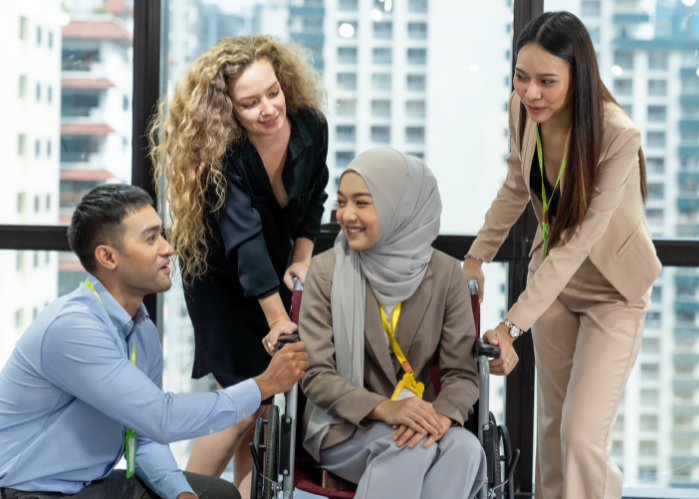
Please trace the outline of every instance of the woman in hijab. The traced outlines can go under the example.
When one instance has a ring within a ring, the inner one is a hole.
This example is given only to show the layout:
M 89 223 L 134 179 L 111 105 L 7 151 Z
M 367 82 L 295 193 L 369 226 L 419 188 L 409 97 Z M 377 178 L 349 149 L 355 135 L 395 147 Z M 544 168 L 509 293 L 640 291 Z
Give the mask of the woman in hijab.
M 475 436 L 462 427 L 471 414 L 478 395 L 478 373 L 471 352 L 475 339 L 475 328 L 466 281 L 458 261 L 430 247 L 439 233 L 441 202 L 435 177 L 419 159 L 385 148 L 366 151 L 349 164 L 339 183 L 337 218 L 342 228 L 333 249 L 314 257 L 307 276 L 299 323 L 300 336 L 306 343 L 310 366 L 301 385 L 308 399 L 304 421 L 304 447 L 324 469 L 358 485 L 356 499 L 380 497 L 422 498 L 431 497 L 473 498 L 486 479 L 485 455 Z M 439 353 L 440 393 L 436 397 L 429 373 L 435 354 Z

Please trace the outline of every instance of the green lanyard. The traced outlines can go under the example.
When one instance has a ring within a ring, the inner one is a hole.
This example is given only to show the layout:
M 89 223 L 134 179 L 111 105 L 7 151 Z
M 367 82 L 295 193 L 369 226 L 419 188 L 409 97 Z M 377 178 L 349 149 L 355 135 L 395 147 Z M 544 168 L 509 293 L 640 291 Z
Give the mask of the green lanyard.
M 136 455 L 137 434 L 133 429 L 127 427 L 125 437 L 125 454 L 127 465 L 126 475 L 128 479 L 134 474 L 135 470 Z M 96 296 L 105 310 L 106 312 L 106 308 L 99 295 L 90 281 L 88 277 L 84 283 Z M 132 344 L 132 351 L 130 361 L 135 366 L 136 358 L 135 338 Z
M 565 168 L 567 160 L 568 149 L 566 148 L 556 183 L 553 188 L 551 198 L 547 200 L 544 182 L 544 177 L 545 175 L 541 142 L 538 124 L 536 128 L 537 150 L 538 157 L 542 180 L 542 193 L 543 215 L 542 227 L 543 245 L 543 250 L 542 263 L 545 259 L 547 250 L 547 243 L 549 232 L 549 226 L 548 211 L 555 192 Z

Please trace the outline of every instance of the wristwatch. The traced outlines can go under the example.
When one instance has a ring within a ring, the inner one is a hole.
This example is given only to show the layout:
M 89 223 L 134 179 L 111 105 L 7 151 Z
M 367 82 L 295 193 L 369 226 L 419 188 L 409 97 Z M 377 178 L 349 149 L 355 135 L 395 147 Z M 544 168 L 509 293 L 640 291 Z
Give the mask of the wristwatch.
M 521 329 L 512 323 L 509 319 L 505 318 L 504 320 L 499 323 L 503 325 L 507 328 L 508 328 L 510 337 L 514 339 L 518 338 L 522 333 Z

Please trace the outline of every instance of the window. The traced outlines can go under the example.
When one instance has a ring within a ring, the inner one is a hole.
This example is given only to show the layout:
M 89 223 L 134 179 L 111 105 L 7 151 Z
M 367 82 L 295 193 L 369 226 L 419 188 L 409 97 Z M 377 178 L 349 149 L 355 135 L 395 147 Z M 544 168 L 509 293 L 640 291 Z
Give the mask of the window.
M 427 38 L 427 23 L 421 22 L 409 22 L 407 27 L 408 31 L 408 38 L 411 39 L 423 40 Z
M 340 168 L 344 168 L 354 159 L 355 155 L 355 151 L 336 151 L 336 167 Z
M 19 21 L 19 39 L 25 41 L 26 41 L 28 26 L 28 21 L 26 17 L 21 16 Z
M 337 79 L 338 89 L 343 90 L 356 90 L 357 84 L 357 78 L 356 73 L 337 73 Z
M 699 105 L 693 104 L 682 104 L 680 108 L 681 108 L 681 118 L 695 118 L 699 117 Z
M 16 203 L 17 214 L 23 214 L 25 209 L 25 193 L 18 193 L 17 196 L 17 205 Z
M 338 6 L 340 11 L 357 11 L 358 9 L 358 0 L 338 0 Z
M 664 148 L 665 146 L 666 135 L 665 132 L 649 131 L 647 134 L 647 146 L 651 148 Z
M 392 64 L 392 48 L 388 47 L 377 47 L 372 49 L 372 60 L 374 64 L 385 65 Z
M 392 79 L 391 74 L 372 74 L 372 89 L 375 91 L 390 91 L 392 86 Z
M 303 32 L 307 32 L 311 33 L 318 32 L 322 32 L 323 26 L 323 17 L 303 17 Z
M 633 112 L 632 105 L 627 103 L 620 103 L 621 106 L 623 110 L 628 116 L 632 118 L 633 116 Z
M 658 427 L 658 415 L 640 415 L 640 429 L 643 431 L 657 431 Z
M 663 174 L 665 171 L 665 158 L 661 157 L 645 157 L 646 162 L 647 172 L 657 174 Z
M 427 12 L 428 5 L 427 4 L 427 0 L 408 0 L 408 11 L 414 13 L 423 13 Z
M 406 102 L 406 113 L 407 117 L 416 118 L 424 118 L 426 114 L 425 112 L 426 106 L 424 100 L 410 100 Z
M 699 130 L 682 130 L 680 133 L 680 137 L 683 145 L 699 145 Z
M 19 77 L 18 94 L 20 99 L 24 99 L 26 95 L 27 91 L 27 80 L 26 76 L 20 75 Z
M 664 184 L 656 183 L 648 183 L 648 200 L 663 200 L 664 198 L 665 187 Z
M 420 48 L 408 48 L 407 51 L 407 59 L 409 65 L 426 65 L 427 61 L 427 50 Z
M 52 195 L 48 194 L 46 196 L 46 202 L 45 204 L 47 213 L 51 208 L 51 196 Z M 49 258 L 49 254 L 47 251 L 46 256 L 46 261 L 48 264 Z
M 53 92 L 52 86 L 48 86 L 47 89 L 47 99 L 48 103 L 50 103 L 52 102 Z
M 100 151 L 100 139 L 95 136 L 78 136 L 62 135 L 61 141 L 60 162 L 89 162 L 92 155 Z
M 693 402 L 695 392 L 691 389 L 675 389 L 674 394 L 675 402 L 681 404 L 689 404 Z
M 356 99 L 338 99 L 336 102 L 336 114 L 339 116 L 352 116 L 352 117 L 356 115 Z
M 23 329 L 24 325 L 24 313 L 23 309 L 18 309 L 15 313 L 15 328 L 18 329 Z
M 623 454 L 624 448 L 624 444 L 622 440 L 614 440 L 613 442 L 611 454 L 614 456 L 622 456 Z
M 26 146 L 26 135 L 22 134 L 21 133 L 18 137 L 18 155 L 21 157 L 25 156 Z
M 640 402 L 642 406 L 657 406 L 659 399 L 659 391 L 656 389 L 642 389 L 640 393 Z
M 699 78 L 695 76 L 686 77 L 681 79 L 682 91 L 688 93 L 695 93 L 699 92 Z
M 53 48 L 53 33 L 52 31 L 48 31 L 48 48 L 51 49 Z
M 339 35 L 343 38 L 351 39 L 357 37 L 358 21 L 338 21 L 338 31 Z
M 122 108 L 124 111 L 128 111 L 130 106 L 130 101 L 128 96 L 124 95 L 122 101 Z
M 645 354 L 658 354 L 660 351 L 660 340 L 657 338 L 642 338 L 642 352 Z
M 655 208 L 648 208 L 645 210 L 646 218 L 649 224 L 662 224 L 664 220 L 664 210 Z
M 666 96 L 667 92 L 667 80 L 661 79 L 648 79 L 648 91 L 649 95 L 654 96 Z
M 41 27 L 37 27 L 36 32 L 36 37 L 37 45 L 41 45 L 42 41 L 42 29 Z
M 645 380 L 659 380 L 659 376 L 660 370 L 658 364 L 650 364 L 643 363 L 641 366 L 641 378 Z
M 667 70 L 668 64 L 668 53 L 665 51 L 651 50 L 648 54 L 648 66 L 650 70 Z
M 357 64 L 357 47 L 338 47 L 338 63 L 345 64 Z
M 597 0 L 596 1 L 586 0 L 581 1 L 581 15 L 589 17 L 600 17 L 601 9 L 601 1 Z
M 40 140 L 36 139 L 35 142 L 35 157 L 38 158 L 40 157 L 41 148 L 41 144 Z
M 617 96 L 628 96 L 632 95 L 633 91 L 633 79 L 614 79 L 614 94 Z
M 599 43 L 600 41 L 600 28 L 601 27 L 598 26 L 594 27 L 588 27 L 588 32 L 593 43 Z
M 657 482 L 657 468 L 654 466 L 639 466 L 639 481 L 643 483 L 653 483 Z
M 633 70 L 634 66 L 633 52 L 619 50 L 614 52 L 614 64 L 618 66 L 623 70 Z
M 645 327 L 651 329 L 656 329 L 661 328 L 661 322 L 662 316 L 661 312 L 647 312 L 646 314 Z
M 62 50 L 62 71 L 89 71 L 95 62 L 100 62 L 100 56 L 98 48 L 73 48 L 64 46 Z
M 426 89 L 426 75 L 419 75 L 409 74 L 406 79 L 407 81 L 407 91 L 420 91 L 424 92 Z
M 38 268 L 39 262 L 39 255 L 37 251 L 34 251 L 33 254 L 33 266 L 34 268 Z
M 355 142 L 356 138 L 356 130 L 355 126 L 349 126 L 343 125 L 341 126 L 337 126 L 336 129 L 337 140 L 340 142 Z
M 87 92 L 75 93 L 64 90 L 61 97 L 61 115 L 64 117 L 89 117 L 92 111 L 100 107 L 100 100 L 98 92 Z
M 666 122 L 666 117 L 667 111 L 666 106 L 648 106 L 648 122 L 658 122 L 662 123 Z
M 377 143 L 389 143 L 391 138 L 390 135 L 390 127 L 386 126 L 371 126 L 371 141 Z
M 371 100 L 371 115 L 374 117 L 391 117 L 391 100 Z
M 39 101 L 41 100 L 41 85 L 42 84 L 38 83 L 36 85 L 36 100 Z
M 406 142 L 412 144 L 424 144 L 425 140 L 425 127 L 406 127 Z
M 383 21 L 385 22 L 373 22 L 373 34 L 374 38 L 383 39 L 391 39 L 393 32 L 393 22 Z
M 407 154 L 416 157 L 424 161 L 425 156 L 424 152 L 413 152 L 409 151 L 405 153 Z
M 641 456 L 657 456 L 657 442 L 652 441 L 643 440 L 639 442 L 639 452 Z

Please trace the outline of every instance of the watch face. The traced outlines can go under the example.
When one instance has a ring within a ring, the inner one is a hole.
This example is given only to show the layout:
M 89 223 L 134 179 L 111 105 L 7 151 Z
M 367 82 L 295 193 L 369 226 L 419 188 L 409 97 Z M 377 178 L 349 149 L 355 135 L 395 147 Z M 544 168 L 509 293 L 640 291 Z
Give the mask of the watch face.
M 513 338 L 517 338 L 521 333 L 521 331 L 517 326 L 513 326 L 510 330 L 510 334 Z

